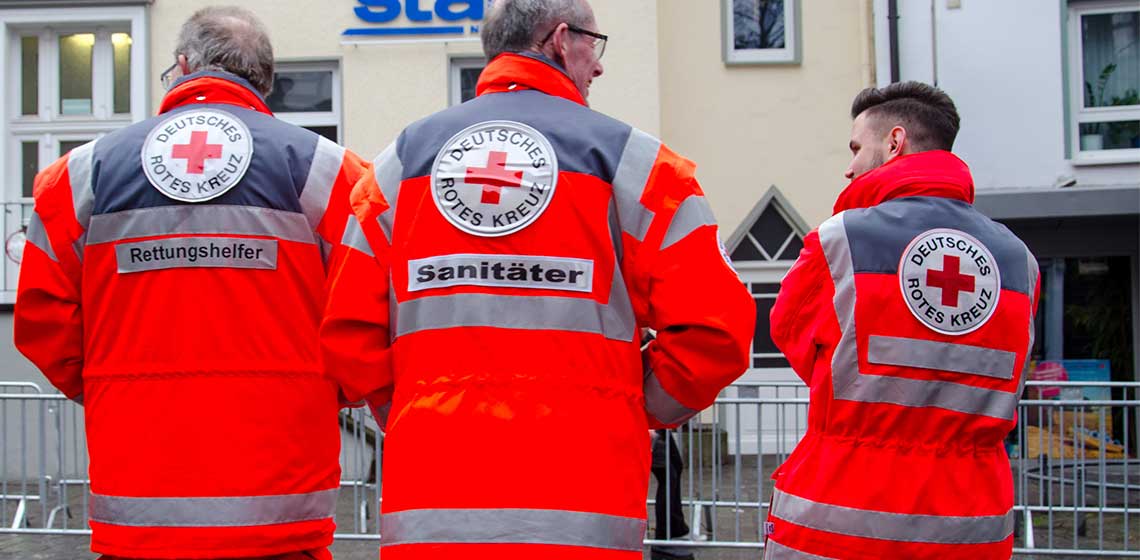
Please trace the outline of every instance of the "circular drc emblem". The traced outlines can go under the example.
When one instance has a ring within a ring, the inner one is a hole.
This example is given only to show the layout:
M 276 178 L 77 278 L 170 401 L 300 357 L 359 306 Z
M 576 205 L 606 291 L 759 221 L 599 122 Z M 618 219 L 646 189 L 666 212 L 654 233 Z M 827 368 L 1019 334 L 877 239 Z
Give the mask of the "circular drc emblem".
M 253 152 L 252 137 L 248 128 L 241 120 L 230 114 L 215 110 L 194 110 L 179 113 L 165 120 L 149 133 L 143 145 L 141 156 L 145 174 L 151 184 L 166 197 L 185 202 L 204 202 L 220 196 L 235 186 L 248 170 Z
M 526 228 L 544 212 L 554 195 L 558 174 L 557 160 L 550 142 L 538 131 L 524 124 L 508 121 L 488 121 L 471 126 L 452 137 L 439 153 L 433 165 L 431 190 L 436 207 L 451 224 L 463 231 L 477 236 L 494 237 L 507 235 Z
M 978 240 L 963 232 L 950 229 L 933 229 L 920 234 L 906 248 L 899 266 L 901 290 L 910 311 L 918 320 L 934 331 L 949 335 L 964 335 L 981 327 L 992 317 L 1000 295 L 1000 273 L 992 253 Z

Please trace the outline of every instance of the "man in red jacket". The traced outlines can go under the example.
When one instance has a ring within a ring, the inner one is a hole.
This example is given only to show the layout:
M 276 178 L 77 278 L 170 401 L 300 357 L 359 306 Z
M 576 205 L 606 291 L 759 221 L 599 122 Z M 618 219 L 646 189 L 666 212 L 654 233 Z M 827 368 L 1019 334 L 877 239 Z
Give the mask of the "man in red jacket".
M 321 333 L 326 366 L 352 400 L 366 398 L 374 405 L 392 404 L 386 427 L 381 543 L 384 560 L 488 558 L 499 560 L 636 560 L 642 557 L 650 460 L 648 428 L 678 425 L 712 403 L 719 391 L 746 370 L 755 318 L 754 302 L 720 251 L 716 224 L 690 163 L 648 134 L 590 109 L 585 102 L 593 79 L 601 74 L 605 39 L 584 0 L 496 0 L 481 33 L 489 63 L 479 79 L 476 99 L 413 123 L 375 161 L 374 170 L 353 189 L 352 203 L 357 217 L 334 256 L 329 305 Z M 657 337 L 641 354 L 639 330 L 656 329 Z
M 65 396 L 84 404 L 90 461 L 92 550 L 118 558 L 328 558 L 339 479 L 336 387 L 321 374 L 317 336 L 325 282 L 324 249 L 341 239 L 349 214 L 348 193 L 366 167 L 360 159 L 319 135 L 275 119 L 263 99 L 273 85 L 273 52 L 264 29 L 250 11 L 219 7 L 200 10 L 183 25 L 170 74 L 180 75 L 164 98 L 158 115 L 78 147 L 36 176 L 35 200 L 15 310 L 15 344 Z
M 1039 283 L 1036 259 L 1017 237 L 973 208 L 974 186 L 967 166 L 950 152 L 960 121 L 950 97 L 929 85 L 910 82 L 862 91 L 853 104 L 852 162 L 845 176 L 853 180 L 838 198 L 833 216 L 805 238 L 805 249 L 785 279 L 771 315 L 772 338 L 810 389 L 809 431 L 776 475 L 765 559 L 815 558 L 1004 559 L 1012 555 L 1013 479 L 1001 441 L 1013 427 L 1033 330 Z

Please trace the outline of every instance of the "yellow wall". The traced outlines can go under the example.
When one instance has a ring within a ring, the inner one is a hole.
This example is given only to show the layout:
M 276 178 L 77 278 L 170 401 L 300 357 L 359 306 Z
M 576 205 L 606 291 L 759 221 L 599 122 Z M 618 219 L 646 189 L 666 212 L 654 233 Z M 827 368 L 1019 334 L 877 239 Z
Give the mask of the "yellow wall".
M 375 157 L 409 123 L 447 107 L 449 56 L 483 54 L 478 43 L 387 44 L 342 44 L 342 30 L 369 25 L 355 18 L 352 9 L 359 4 L 351 0 L 316 2 L 304 0 L 244 0 L 238 4 L 255 12 L 268 27 L 278 60 L 337 59 L 341 61 L 344 112 L 344 144 L 367 158 Z M 596 0 L 595 11 L 601 31 L 612 35 L 603 60 L 607 73 L 595 82 L 590 92 L 593 107 L 654 134 L 660 134 L 660 115 L 656 4 L 654 0 Z M 152 56 L 151 74 L 156 77 L 170 64 L 179 26 L 197 9 L 217 2 L 202 0 L 157 1 L 151 6 Z M 158 107 L 162 91 L 157 87 L 151 107 Z M 392 25 L 407 24 L 399 20 Z
M 726 238 L 770 186 L 776 184 L 801 216 L 813 227 L 828 216 L 836 195 L 848 183 L 842 176 L 850 157 L 847 147 L 850 130 L 849 108 L 854 95 L 873 82 L 869 0 L 801 0 L 802 64 L 794 65 L 727 66 L 722 62 L 720 1 L 708 0 L 658 0 L 663 140 L 675 150 L 698 163 L 698 175 L 722 227 L 722 236 Z
M 603 62 L 606 73 L 593 83 L 591 101 L 594 108 L 660 137 L 675 150 L 698 163 L 699 176 L 727 237 L 771 184 L 779 186 L 796 210 L 813 226 L 827 217 L 836 194 L 847 183 L 842 174 L 848 161 L 849 105 L 856 92 L 872 83 L 870 0 L 801 0 L 802 64 L 790 66 L 725 66 L 721 52 L 721 13 L 719 0 L 593 0 L 600 30 L 611 37 Z M 342 30 L 366 25 L 353 16 L 354 1 L 246 0 L 240 3 L 260 16 L 269 29 L 279 60 L 332 59 L 341 60 L 345 145 L 371 159 L 409 123 L 448 106 L 448 56 L 481 54 L 479 43 L 386 44 L 342 44 Z M 205 0 L 161 1 L 151 5 L 152 75 L 157 77 L 170 63 L 179 25 L 198 8 L 214 2 Z M 153 107 L 163 93 L 156 88 Z

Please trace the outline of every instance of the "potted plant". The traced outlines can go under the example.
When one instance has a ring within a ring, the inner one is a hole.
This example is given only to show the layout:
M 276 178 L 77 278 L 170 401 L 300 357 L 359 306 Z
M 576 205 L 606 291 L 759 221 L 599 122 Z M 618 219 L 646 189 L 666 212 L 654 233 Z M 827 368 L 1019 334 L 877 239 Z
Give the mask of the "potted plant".
M 1111 63 L 1103 67 L 1096 81 L 1096 87 L 1086 80 L 1084 83 L 1086 107 L 1098 107 L 1105 106 L 1104 93 L 1108 82 L 1117 68 L 1116 63 Z M 1083 127 L 1087 132 L 1082 132 L 1080 139 L 1080 151 L 1093 151 L 1102 150 L 1105 130 L 1105 123 L 1092 123 Z

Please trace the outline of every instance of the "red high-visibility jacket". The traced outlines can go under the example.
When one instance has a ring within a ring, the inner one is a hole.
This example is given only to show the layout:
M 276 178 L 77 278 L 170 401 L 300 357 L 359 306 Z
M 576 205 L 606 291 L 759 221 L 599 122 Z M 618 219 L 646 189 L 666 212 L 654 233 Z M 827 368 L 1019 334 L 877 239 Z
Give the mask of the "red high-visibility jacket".
M 374 161 L 374 171 L 352 191 L 358 223 L 347 228 L 344 245 L 334 253 L 329 305 L 321 333 L 326 366 L 351 399 L 367 398 L 374 406 L 391 402 L 385 446 L 381 544 L 385 560 L 479 558 L 514 559 L 640 559 L 650 461 L 648 427 L 680 423 L 711 404 L 719 391 L 746 370 L 755 315 L 754 303 L 720 250 L 715 222 L 693 174 L 694 166 L 645 133 L 588 109 L 567 75 L 547 60 L 509 53 L 493 60 L 481 76 L 476 99 L 413 124 Z M 641 327 L 657 329 L 642 364 L 638 332 Z
M 1013 493 L 1010 466 L 1001 441 L 1014 426 L 1033 329 L 1039 282 L 1036 259 L 1015 235 L 973 209 L 973 183 L 966 165 L 949 152 L 935 151 L 900 157 L 854 181 L 839 198 L 835 215 L 806 237 L 804 251 L 783 282 L 771 314 L 773 339 L 810 389 L 809 427 L 804 439 L 777 473 L 770 517 L 774 530 L 767 542 L 766 559 L 805 558 L 880 559 L 884 558 L 979 559 L 1010 558 L 1013 538 Z
M 114 556 L 152 558 L 228 558 L 277 554 L 326 546 L 332 541 L 334 508 L 339 481 L 336 386 L 321 374 L 317 334 L 324 297 L 325 267 L 321 249 L 339 241 L 351 212 L 347 196 L 367 164 L 334 143 L 273 118 L 261 97 L 242 79 L 221 72 L 188 75 L 166 96 L 160 114 L 73 150 L 36 176 L 35 199 L 15 309 L 15 344 L 65 395 L 84 404 L 90 461 L 92 550 Z

